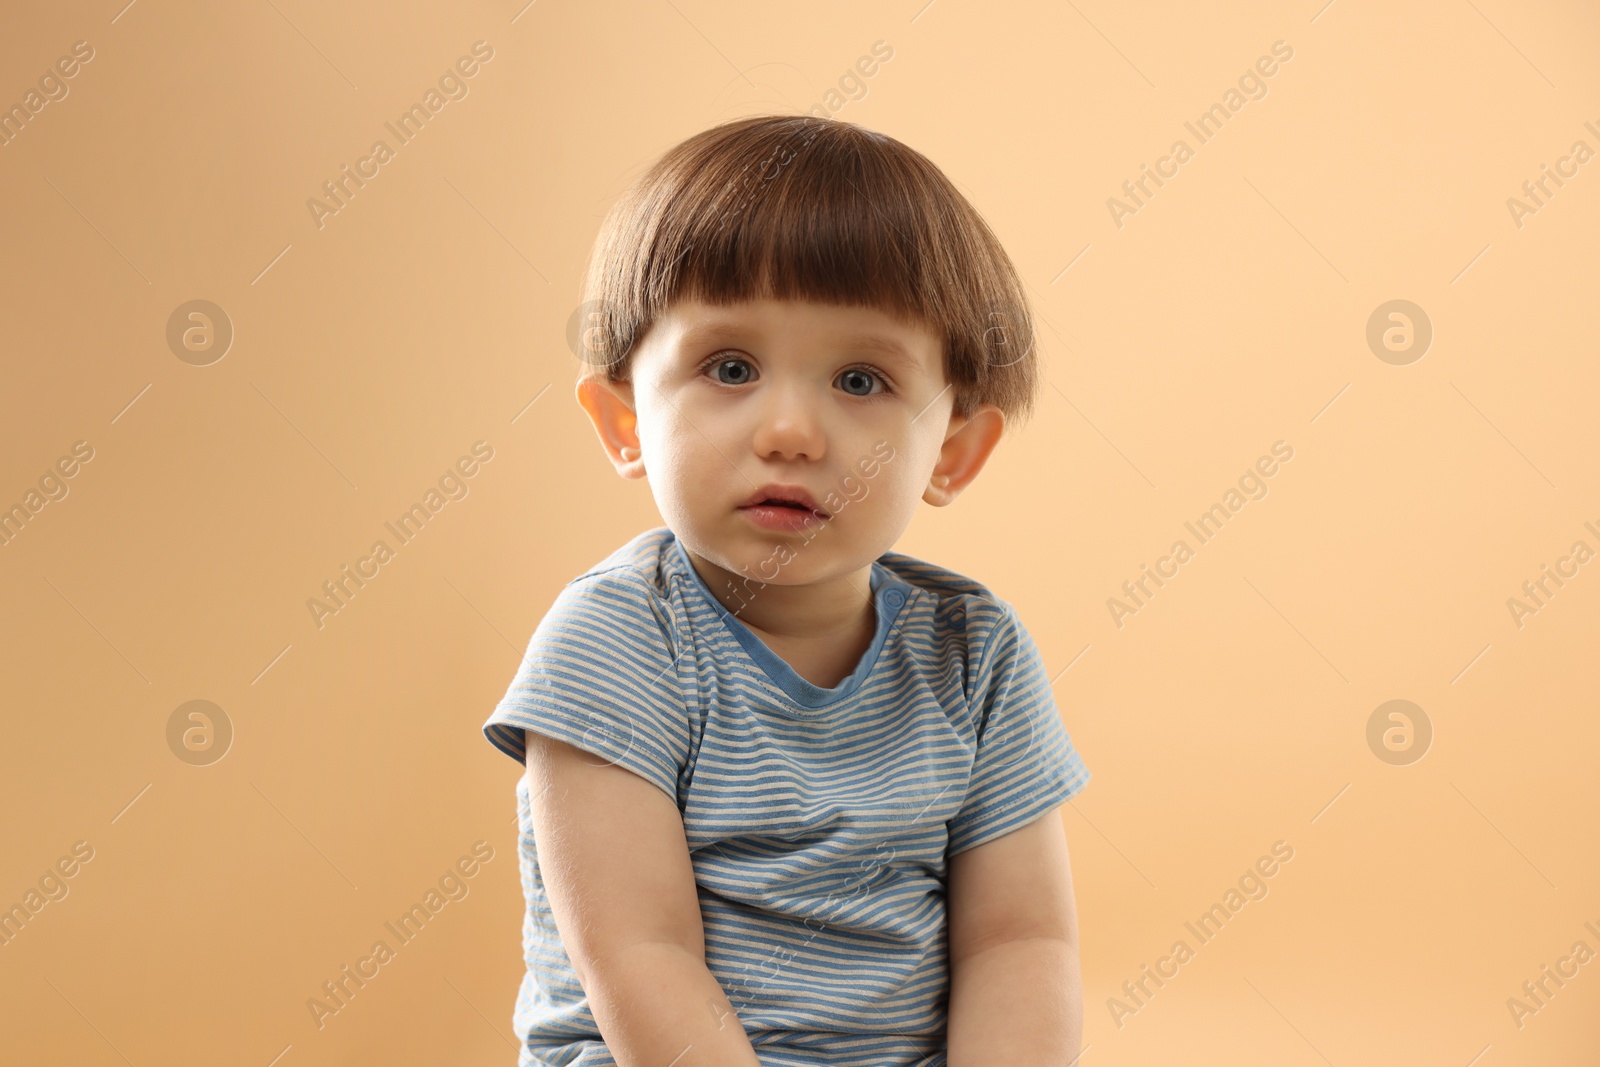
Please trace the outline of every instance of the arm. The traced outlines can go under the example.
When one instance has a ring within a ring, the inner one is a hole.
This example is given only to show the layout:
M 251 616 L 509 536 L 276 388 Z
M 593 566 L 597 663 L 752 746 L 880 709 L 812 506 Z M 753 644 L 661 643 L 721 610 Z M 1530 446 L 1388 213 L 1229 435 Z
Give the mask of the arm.
M 702 916 L 680 813 L 672 799 L 644 778 L 574 746 L 529 730 L 526 747 L 535 842 L 553 917 L 609 1052 L 624 1067 L 761 1067 L 752 1047 L 723 989 L 705 965 Z
M 949 857 L 947 890 L 950 974 L 947 1038 L 949 1067 L 1065 1067 L 1078 1061 L 1082 1025 L 1082 992 L 1079 968 L 1077 926 L 1067 846 L 1057 807 L 1023 827 Z

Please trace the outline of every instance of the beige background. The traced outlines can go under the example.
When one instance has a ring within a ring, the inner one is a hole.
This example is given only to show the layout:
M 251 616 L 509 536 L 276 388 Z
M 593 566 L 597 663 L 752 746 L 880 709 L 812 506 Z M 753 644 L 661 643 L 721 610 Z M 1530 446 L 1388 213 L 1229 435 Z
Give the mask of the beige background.
M 1580 140 L 1600 151 L 1600 13 L 1583 3 L 1112 4 L 812 3 L 758 11 L 731 2 L 327 5 L 287 0 L 221 5 L 113 1 L 19 7 L 0 36 L 0 105 L 17 102 L 81 39 L 95 55 L 0 153 L 4 389 L 0 391 L 0 507 L 19 503 L 79 440 L 94 454 L 0 554 L 2 907 L 18 902 L 81 840 L 94 855 L 0 952 L 6 1059 L 81 1064 L 513 1064 L 521 905 L 515 858 L 514 766 L 479 733 L 529 634 L 563 583 L 658 518 L 645 486 L 613 476 L 570 392 L 577 366 L 563 337 L 598 220 L 625 184 L 667 146 L 724 118 L 817 106 L 880 39 L 894 52 L 835 114 L 905 140 L 943 167 L 991 222 L 1032 289 L 1048 381 L 1035 419 L 1009 438 L 956 507 L 920 514 L 899 548 L 975 575 L 1016 605 L 1042 649 L 1066 723 L 1096 777 L 1065 811 L 1081 908 L 1087 1064 L 1578 1065 L 1600 1058 L 1600 959 L 1517 1025 L 1506 1002 L 1581 941 L 1600 952 L 1596 690 L 1600 563 L 1589 562 L 1519 628 L 1506 602 L 1580 540 L 1600 551 L 1595 305 L 1600 161 L 1590 161 L 1519 228 L 1506 202 Z M 481 839 L 494 850 L 468 887 L 320 1030 L 306 1005 Z M 480 39 L 495 50 L 467 87 L 320 229 L 306 205 Z M 1133 617 L 1116 626 L 1106 605 L 1280 439 L 1295 457 Z M 1280 839 L 1295 858 L 1138 1012 L 1115 1023 L 1108 1003 Z M 468 487 L 320 629 L 307 605 L 479 441 L 494 449 Z M 215 301 L 236 331 L 221 361 L 194 367 L 167 347 L 167 319 L 189 299 Z M 1420 761 L 1391 766 L 1367 746 L 1368 717 L 1394 698 L 1423 708 L 1435 737 Z M 168 748 L 168 719 L 191 699 L 218 704 L 235 731 L 224 759 L 195 767 Z M 1395 298 L 1419 304 L 1435 332 L 1421 360 L 1392 366 L 1366 344 L 1368 317 Z M 1294 54 L 1208 144 L 1184 130 L 1281 39 Z M 1196 154 L 1119 229 L 1106 202 L 1183 136 Z

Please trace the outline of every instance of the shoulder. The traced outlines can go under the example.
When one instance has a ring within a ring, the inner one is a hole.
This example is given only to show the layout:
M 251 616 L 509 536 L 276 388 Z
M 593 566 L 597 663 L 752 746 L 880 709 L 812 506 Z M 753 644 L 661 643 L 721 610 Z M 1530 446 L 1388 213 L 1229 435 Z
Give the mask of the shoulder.
M 670 528 L 663 526 L 647 530 L 637 535 L 572 580 L 573 584 L 593 578 L 606 576 L 620 580 L 636 579 L 663 592 L 665 588 L 664 572 L 669 552 L 674 550 L 676 540 Z
M 892 550 L 877 560 L 894 575 L 914 587 L 930 606 L 934 640 L 945 643 L 954 641 L 965 648 L 969 671 L 975 677 L 996 650 L 1003 650 L 1014 643 L 1019 633 L 1025 633 L 1013 607 L 983 583 L 952 569 Z
M 582 621 L 613 632 L 653 625 L 670 641 L 675 630 L 673 610 L 669 602 L 666 572 L 674 541 L 670 528 L 660 527 L 641 533 L 571 580 L 559 592 L 541 629 Z

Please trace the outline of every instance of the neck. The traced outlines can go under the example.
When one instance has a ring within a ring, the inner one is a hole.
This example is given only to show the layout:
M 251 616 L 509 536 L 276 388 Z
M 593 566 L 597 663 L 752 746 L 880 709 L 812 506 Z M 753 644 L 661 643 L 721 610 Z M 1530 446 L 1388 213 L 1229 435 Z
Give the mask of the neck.
M 873 616 L 871 589 L 871 563 L 849 573 L 801 585 L 760 584 L 758 578 L 746 582 L 746 575 L 719 566 L 684 548 L 686 555 L 722 607 L 754 631 L 784 639 L 824 638 L 860 629 L 863 617 Z

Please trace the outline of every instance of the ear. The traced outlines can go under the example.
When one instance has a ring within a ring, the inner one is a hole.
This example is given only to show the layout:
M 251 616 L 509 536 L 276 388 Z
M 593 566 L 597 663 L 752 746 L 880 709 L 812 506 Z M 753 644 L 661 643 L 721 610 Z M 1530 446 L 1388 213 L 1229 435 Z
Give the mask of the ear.
M 589 416 L 604 449 L 620 476 L 636 480 L 646 474 L 637 429 L 637 420 L 631 382 L 612 383 L 601 377 L 584 377 L 576 385 L 576 396 L 579 404 Z
M 976 478 L 999 441 L 1004 428 L 1004 415 L 998 407 L 987 403 L 968 417 L 952 416 L 949 430 L 923 496 L 926 502 L 935 506 L 946 506 L 955 500 L 962 490 Z

